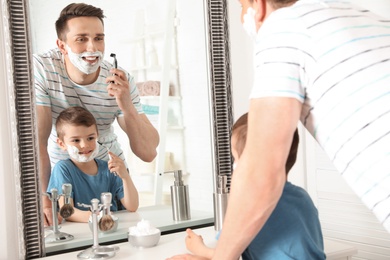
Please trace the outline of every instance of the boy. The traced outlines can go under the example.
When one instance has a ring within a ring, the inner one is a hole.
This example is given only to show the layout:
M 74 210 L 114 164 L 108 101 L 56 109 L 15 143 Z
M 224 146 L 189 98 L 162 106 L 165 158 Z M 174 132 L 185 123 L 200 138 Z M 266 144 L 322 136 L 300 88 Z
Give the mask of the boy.
M 282 195 L 274 211 L 262 229 L 255 237 L 242 254 L 242 259 L 260 259 L 265 260 L 270 259 L 325 259 L 322 233 L 317 211 L 310 197 L 305 190 L 286 181 Z M 232 154 L 236 165 L 239 163 L 241 155 L 244 149 L 247 136 L 248 120 L 248 114 L 246 113 L 237 120 L 233 127 L 231 140 L 232 146 Z M 214 249 L 206 247 L 201 236 L 194 233 L 191 229 L 187 229 L 186 245 L 188 250 L 197 255 L 210 260 L 214 254 Z M 286 176 L 295 163 L 296 159 L 299 140 L 298 132 L 296 129 L 285 167 Z M 178 256 L 173 259 L 187 259 L 186 256 Z
M 90 204 L 91 199 L 96 198 L 100 199 L 101 192 L 112 192 L 112 203 L 111 210 L 116 211 L 120 208 L 116 201 L 119 200 L 124 207 L 129 211 L 133 212 L 137 210 L 139 204 L 138 197 L 138 193 L 130 177 L 123 160 L 113 153 L 109 152 L 112 159 L 107 162 L 99 159 L 95 158 L 99 151 L 98 136 L 96 121 L 92 114 L 87 110 L 81 107 L 69 107 L 61 112 L 58 117 L 55 125 L 57 133 L 57 144 L 63 150 L 68 152 L 70 158 L 57 162 L 53 169 L 50 179 L 47 192 L 54 188 L 61 192 L 62 183 L 68 183 L 72 184 L 72 194 L 71 202 L 75 208 L 75 213 L 66 220 L 77 222 L 88 222 L 91 212 L 85 208 L 77 206 L 78 203 Z M 61 208 L 64 202 L 63 196 L 59 202 Z M 112 173 L 116 172 L 117 176 Z

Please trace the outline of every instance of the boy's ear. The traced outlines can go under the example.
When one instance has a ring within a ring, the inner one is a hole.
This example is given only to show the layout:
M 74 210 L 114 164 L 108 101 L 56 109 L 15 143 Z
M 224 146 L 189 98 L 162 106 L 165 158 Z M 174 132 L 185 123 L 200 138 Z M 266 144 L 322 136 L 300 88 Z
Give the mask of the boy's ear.
M 63 141 L 59 138 L 58 137 L 56 141 L 58 145 L 62 150 L 66 151 L 67 149 L 67 147 Z

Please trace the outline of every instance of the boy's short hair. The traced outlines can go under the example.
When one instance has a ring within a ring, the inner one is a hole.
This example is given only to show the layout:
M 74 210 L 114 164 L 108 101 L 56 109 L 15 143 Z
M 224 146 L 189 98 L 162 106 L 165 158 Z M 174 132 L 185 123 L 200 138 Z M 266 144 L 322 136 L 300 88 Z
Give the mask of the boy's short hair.
M 68 29 L 67 27 L 67 23 L 70 19 L 80 17 L 97 17 L 102 23 L 104 25 L 103 17 L 104 19 L 105 17 L 103 13 L 103 10 L 94 6 L 83 3 L 72 3 L 65 7 L 61 12 L 59 17 L 55 23 L 56 30 L 58 39 L 65 41 L 66 39 L 66 33 Z
M 247 138 L 248 118 L 248 113 L 245 113 L 235 122 L 232 128 L 232 135 L 236 135 L 237 137 L 236 145 L 235 149 L 240 157 L 244 149 Z M 296 162 L 297 154 L 298 150 L 299 138 L 298 130 L 296 129 L 294 133 L 293 139 L 288 157 L 286 163 L 285 170 L 286 168 L 286 175 L 291 169 Z
M 57 137 L 61 139 L 63 138 L 65 134 L 63 130 L 63 126 L 66 124 L 72 124 L 70 125 L 81 126 L 89 127 L 95 125 L 97 133 L 98 132 L 96 120 L 92 114 L 86 109 L 82 107 L 76 106 L 74 107 L 69 107 L 63 110 L 59 115 L 56 120 L 56 124 L 55 124 L 57 135 Z

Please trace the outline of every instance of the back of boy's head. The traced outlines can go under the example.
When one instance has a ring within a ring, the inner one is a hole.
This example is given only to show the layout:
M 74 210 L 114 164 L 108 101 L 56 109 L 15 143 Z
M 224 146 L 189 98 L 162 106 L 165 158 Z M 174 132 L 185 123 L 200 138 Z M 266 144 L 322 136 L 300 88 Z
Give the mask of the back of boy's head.
M 56 125 L 55 123 L 57 133 L 57 137 L 61 139 L 63 138 L 65 134 L 63 130 L 63 125 L 68 124 L 76 126 L 82 126 L 89 127 L 93 125 L 95 125 L 97 131 L 97 127 L 96 120 L 92 114 L 86 109 L 82 107 L 76 106 L 74 107 L 70 107 L 63 110 L 59 115 L 56 120 Z
M 247 137 L 248 121 L 248 113 L 245 113 L 235 122 L 232 128 L 232 135 L 236 136 L 235 148 L 237 152 L 237 153 L 240 157 L 244 149 Z M 286 163 L 286 175 L 291 169 L 296 162 L 297 154 L 298 150 L 299 138 L 298 130 L 296 129 L 294 133 L 293 139 L 288 157 Z

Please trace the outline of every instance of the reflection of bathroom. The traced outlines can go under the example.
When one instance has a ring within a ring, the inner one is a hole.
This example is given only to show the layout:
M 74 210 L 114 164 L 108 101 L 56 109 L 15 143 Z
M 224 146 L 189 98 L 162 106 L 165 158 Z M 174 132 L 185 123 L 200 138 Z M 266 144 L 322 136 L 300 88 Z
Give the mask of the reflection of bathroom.
M 161 112 L 159 90 L 162 91 L 162 73 L 165 63 L 169 62 L 167 75 L 168 89 L 165 105 L 166 109 L 166 131 L 160 134 L 160 140 L 164 140 L 164 151 L 159 158 L 160 162 L 145 163 L 141 161 L 130 152 L 127 136 L 121 131 L 117 124 L 115 129 L 125 154 L 131 175 L 140 194 L 140 207 L 154 204 L 154 175 L 157 165 L 163 164 L 162 172 L 179 169 L 183 171 L 184 182 L 190 186 L 191 208 L 195 210 L 213 209 L 212 200 L 213 193 L 210 127 L 209 102 L 205 48 L 204 22 L 202 17 L 194 14 L 203 12 L 203 2 L 185 5 L 177 1 L 175 14 L 178 19 L 172 19 L 171 27 L 172 33 L 169 59 L 164 59 L 165 48 L 165 38 L 167 14 L 167 2 L 154 0 L 136 1 L 116 0 L 114 6 L 108 1 L 85 0 L 85 3 L 101 7 L 105 13 L 105 40 L 106 46 L 105 59 L 111 62 L 110 53 L 115 53 L 118 61 L 118 65 L 132 74 L 142 93 L 150 95 L 142 96 L 142 102 L 150 120 L 157 127 Z M 54 24 L 62 7 L 68 4 L 68 0 L 49 1 L 41 0 L 35 0 L 31 2 L 32 16 L 42 18 L 32 21 L 33 52 L 41 52 L 54 47 L 56 38 Z M 163 179 L 162 203 L 166 204 L 170 203 L 169 187 L 174 183 L 173 173 L 165 173 Z
M 178 52 L 176 27 L 179 23 L 175 8 L 170 11 L 166 3 L 162 4 L 155 1 L 150 1 L 134 9 L 128 38 L 124 40 L 133 58 L 130 60 L 129 71 L 135 78 L 141 98 L 141 102 L 145 113 L 155 128 L 159 130 L 160 138 L 166 140 L 159 144 L 165 146 L 159 152 L 156 159 L 150 163 L 144 162 L 138 158 L 129 150 L 127 154 L 128 165 L 134 181 L 140 194 L 140 202 L 142 206 L 153 205 L 155 201 L 155 172 L 164 172 L 162 192 L 159 204 L 170 204 L 169 186 L 173 183 L 173 170 L 182 170 L 186 180 L 186 167 L 183 142 L 184 128 L 182 120 L 181 95 L 177 52 Z M 166 122 L 165 127 L 159 124 L 162 119 Z M 162 109 L 166 109 L 165 116 L 161 114 Z

